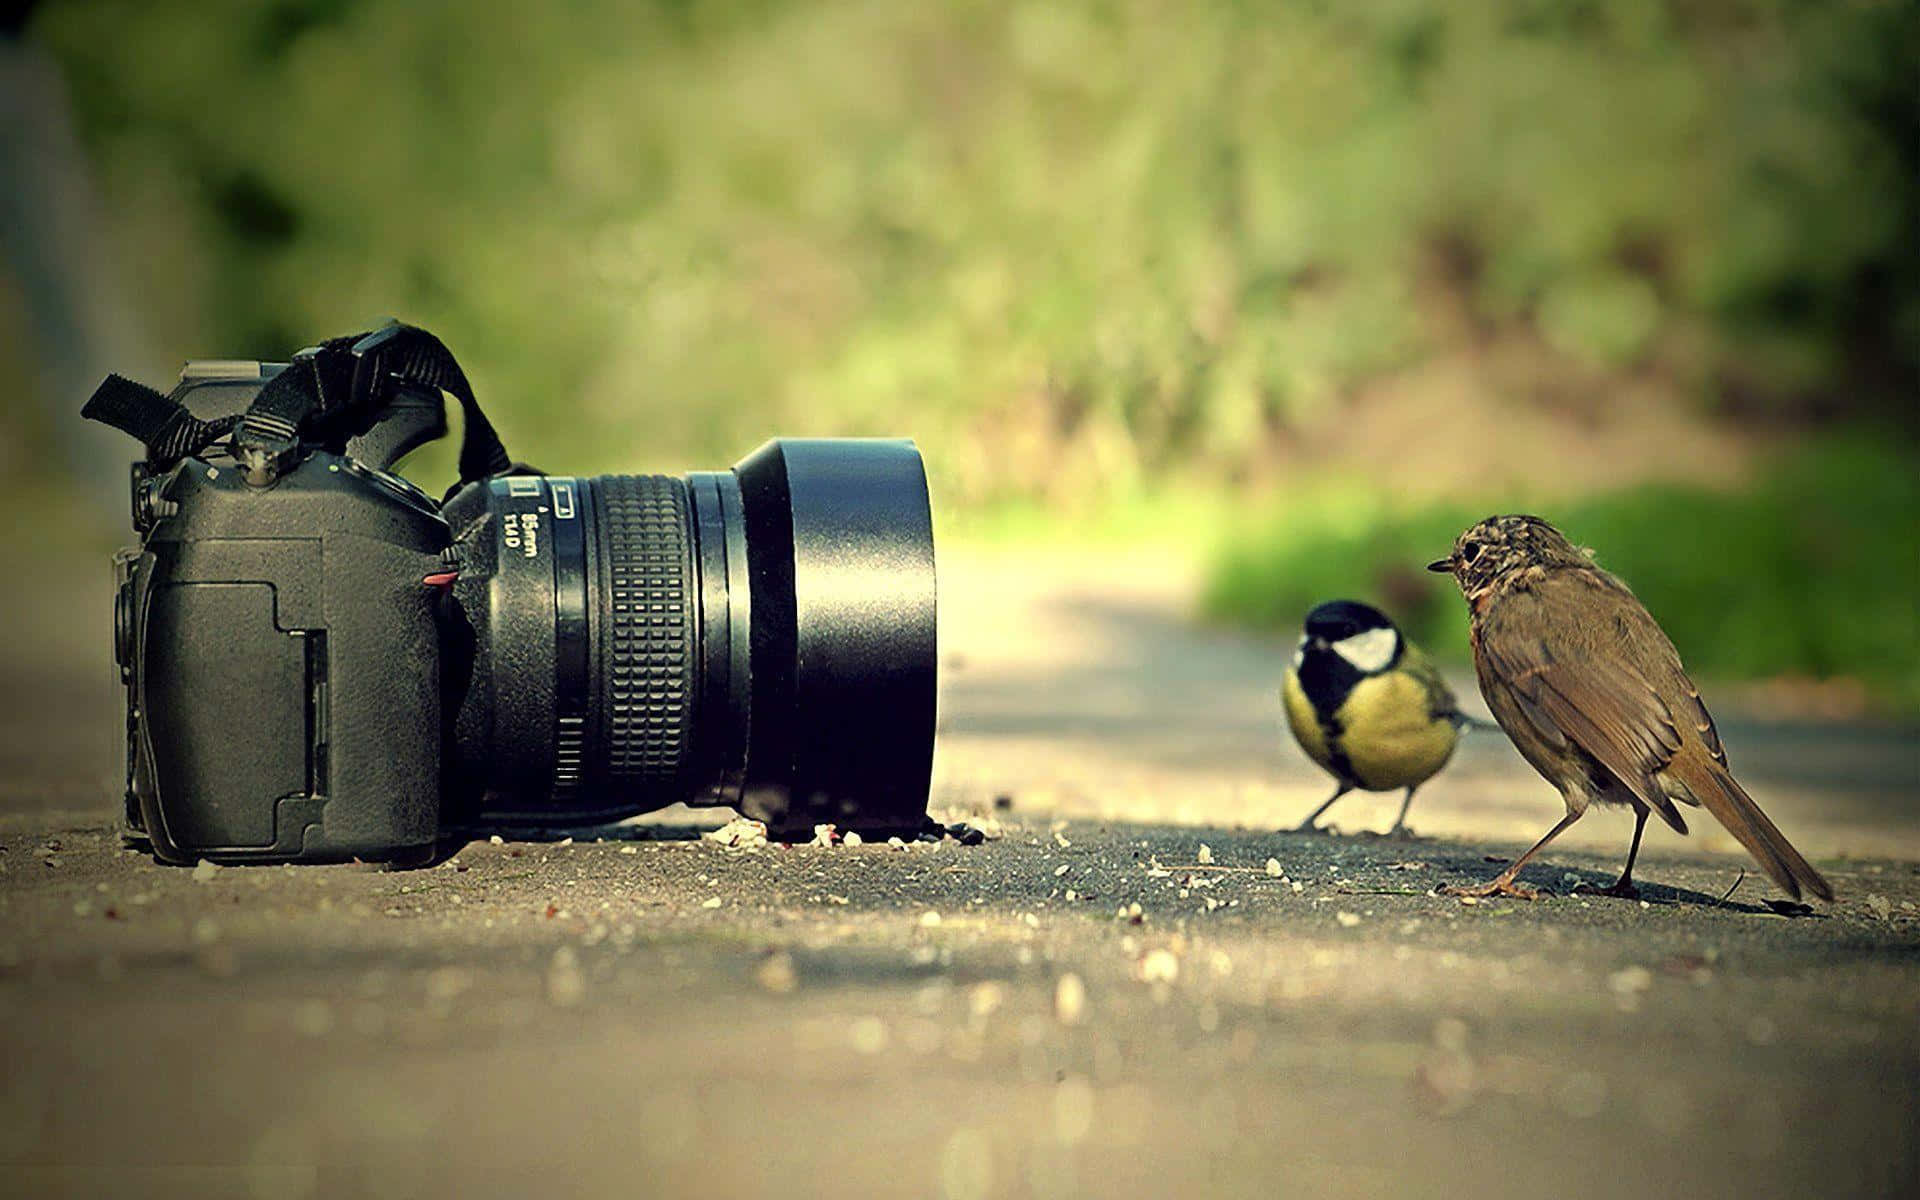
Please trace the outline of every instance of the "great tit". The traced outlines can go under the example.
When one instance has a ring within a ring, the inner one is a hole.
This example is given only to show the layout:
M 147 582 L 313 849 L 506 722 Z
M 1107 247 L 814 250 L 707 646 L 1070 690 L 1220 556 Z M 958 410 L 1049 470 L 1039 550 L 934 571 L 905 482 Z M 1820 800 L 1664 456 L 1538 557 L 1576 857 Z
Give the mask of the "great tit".
M 1336 791 L 1298 826 L 1295 832 L 1314 832 L 1317 820 L 1343 795 L 1353 789 L 1380 791 L 1407 789 L 1389 837 L 1402 832 L 1415 789 L 1447 765 L 1461 729 L 1476 722 L 1459 711 L 1453 693 L 1423 652 L 1404 638 L 1386 615 L 1369 605 L 1348 599 L 1322 603 L 1307 616 L 1302 636 L 1283 685 L 1284 710 L 1293 735 L 1306 754 L 1336 778 Z

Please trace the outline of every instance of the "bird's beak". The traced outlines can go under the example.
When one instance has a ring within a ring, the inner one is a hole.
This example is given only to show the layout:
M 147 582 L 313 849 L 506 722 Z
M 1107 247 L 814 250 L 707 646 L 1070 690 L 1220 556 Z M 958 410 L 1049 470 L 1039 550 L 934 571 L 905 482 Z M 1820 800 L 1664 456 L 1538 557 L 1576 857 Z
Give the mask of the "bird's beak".
M 1430 572 L 1448 574 L 1452 573 L 1453 565 L 1452 559 L 1448 557 L 1434 560 L 1428 564 L 1426 569 Z

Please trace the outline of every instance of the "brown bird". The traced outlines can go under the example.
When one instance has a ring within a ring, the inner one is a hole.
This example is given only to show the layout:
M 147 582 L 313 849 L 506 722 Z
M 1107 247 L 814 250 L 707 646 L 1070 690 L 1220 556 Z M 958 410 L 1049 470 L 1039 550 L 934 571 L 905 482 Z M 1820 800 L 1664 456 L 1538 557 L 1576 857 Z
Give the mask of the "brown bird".
M 1675 802 L 1704 807 L 1749 851 L 1779 887 L 1797 900 L 1804 891 L 1832 901 L 1833 888 L 1793 847 L 1731 775 L 1716 728 L 1669 638 L 1623 582 L 1597 566 L 1548 522 L 1532 515 L 1488 517 L 1460 534 L 1449 556 L 1429 564 L 1429 570 L 1454 575 L 1470 608 L 1473 652 L 1480 688 L 1495 718 L 1527 761 L 1562 793 L 1568 815 L 1498 877 L 1476 888 L 1451 890 L 1459 894 L 1535 896 L 1514 880 L 1522 865 L 1595 803 L 1629 805 L 1637 818 L 1632 843 L 1621 877 L 1605 894 L 1634 897 L 1631 872 L 1649 814 L 1655 811 L 1681 835 L 1688 830 Z

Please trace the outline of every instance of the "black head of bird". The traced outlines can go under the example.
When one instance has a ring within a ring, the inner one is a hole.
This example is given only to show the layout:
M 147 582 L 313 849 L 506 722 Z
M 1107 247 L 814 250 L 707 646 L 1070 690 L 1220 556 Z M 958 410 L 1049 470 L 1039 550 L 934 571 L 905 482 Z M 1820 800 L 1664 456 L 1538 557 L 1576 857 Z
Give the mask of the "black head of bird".
M 1295 667 L 1310 698 L 1337 701 L 1359 678 L 1390 669 L 1402 656 L 1403 639 L 1391 620 L 1373 606 L 1353 600 L 1336 600 L 1319 605 L 1307 616 L 1295 657 Z

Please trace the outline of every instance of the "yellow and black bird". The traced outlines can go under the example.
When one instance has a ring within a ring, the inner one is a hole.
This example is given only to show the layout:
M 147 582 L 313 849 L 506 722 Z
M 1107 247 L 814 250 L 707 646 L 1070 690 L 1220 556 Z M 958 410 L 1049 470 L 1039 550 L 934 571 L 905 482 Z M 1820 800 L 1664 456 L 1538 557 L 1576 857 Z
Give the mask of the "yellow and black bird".
M 1386 791 L 1405 787 L 1403 803 L 1388 836 L 1402 833 L 1414 791 L 1444 767 L 1454 752 L 1459 729 L 1476 722 L 1459 712 L 1454 695 L 1425 654 L 1404 638 L 1388 617 L 1372 606 L 1352 600 L 1336 600 L 1319 605 L 1306 618 L 1303 634 L 1282 688 L 1287 722 L 1303 751 L 1336 779 L 1336 792 L 1297 827 L 1296 832 L 1311 832 L 1327 809 L 1349 790 Z

